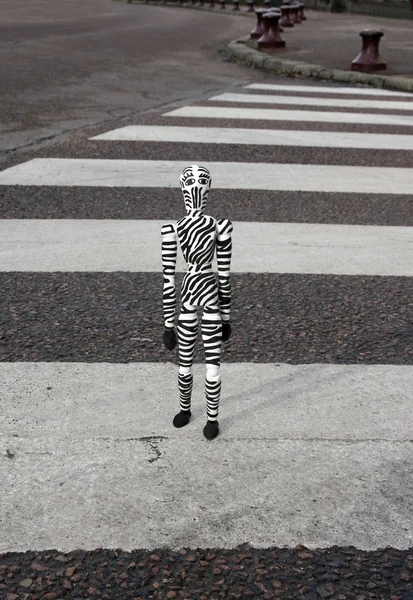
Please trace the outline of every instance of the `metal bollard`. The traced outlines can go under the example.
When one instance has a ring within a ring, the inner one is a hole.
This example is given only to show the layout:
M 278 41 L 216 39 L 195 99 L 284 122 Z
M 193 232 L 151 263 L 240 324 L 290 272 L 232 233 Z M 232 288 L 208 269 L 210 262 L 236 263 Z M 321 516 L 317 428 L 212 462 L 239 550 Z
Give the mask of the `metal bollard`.
M 271 7 L 271 0 L 264 0 L 264 4 L 265 8 L 269 10 Z
M 369 72 L 386 69 L 387 67 L 386 63 L 384 62 L 379 53 L 379 45 L 380 39 L 383 35 L 382 31 L 371 29 L 365 29 L 360 32 L 360 36 L 362 37 L 362 48 L 360 54 L 352 61 L 351 70 L 366 72 Z
M 298 3 L 298 4 L 300 8 L 300 17 L 301 21 L 303 21 L 307 20 L 307 18 L 304 13 L 305 4 L 301 2 Z
M 281 12 L 279 8 L 272 8 L 269 12 L 278 14 L 278 15 L 281 19 Z M 280 22 L 278 22 L 278 30 L 280 33 L 284 31 L 283 27 L 280 24 Z
M 259 49 L 273 49 L 285 47 L 285 42 L 281 36 L 278 29 L 278 24 L 280 17 L 279 13 L 273 12 L 268 12 L 263 15 L 262 19 L 265 29 L 264 34 L 258 39 L 257 44 Z
M 225 0 L 219 0 L 220 6 L 221 9 L 225 9 L 226 8 L 225 4 Z
M 294 24 L 291 18 L 291 6 L 283 4 L 280 8 L 281 12 L 281 16 L 280 23 L 282 27 L 294 27 Z
M 254 10 L 257 18 L 257 22 L 255 27 L 250 33 L 250 39 L 259 39 L 263 34 L 265 30 L 264 25 L 262 21 L 262 17 L 267 11 L 268 13 L 267 9 L 259 8 Z
M 240 10 L 239 7 L 239 0 L 233 0 L 233 6 L 232 10 L 234 11 L 238 11 Z
M 291 5 L 291 14 L 292 20 L 294 24 L 299 24 L 301 23 L 300 12 L 300 8 L 298 4 L 296 3 L 295 3 Z
M 247 3 L 248 9 L 247 7 L 247 12 L 254 12 L 254 0 L 248 0 Z

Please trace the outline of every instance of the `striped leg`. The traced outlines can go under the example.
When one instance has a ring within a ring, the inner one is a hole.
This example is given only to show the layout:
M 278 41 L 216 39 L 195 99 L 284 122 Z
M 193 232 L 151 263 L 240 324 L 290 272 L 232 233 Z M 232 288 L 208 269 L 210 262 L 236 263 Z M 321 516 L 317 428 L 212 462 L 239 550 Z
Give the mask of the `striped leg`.
M 193 382 L 192 367 L 195 344 L 198 330 L 198 320 L 195 307 L 184 307 L 179 315 L 177 331 L 178 333 L 179 357 L 179 362 L 178 385 L 180 397 L 180 407 L 182 411 L 190 411 L 192 388 Z
M 220 358 L 222 335 L 222 324 L 218 306 L 205 307 L 202 319 L 202 337 L 204 346 L 206 362 L 206 375 L 205 384 L 206 406 L 207 418 L 209 422 L 217 422 L 221 388 L 220 365 Z M 218 422 L 215 427 L 210 430 L 216 432 L 212 437 L 218 434 Z
M 193 377 L 192 373 L 184 374 L 178 373 L 178 385 L 180 400 L 180 407 L 182 411 L 189 411 L 191 404 L 191 399 L 193 383 Z

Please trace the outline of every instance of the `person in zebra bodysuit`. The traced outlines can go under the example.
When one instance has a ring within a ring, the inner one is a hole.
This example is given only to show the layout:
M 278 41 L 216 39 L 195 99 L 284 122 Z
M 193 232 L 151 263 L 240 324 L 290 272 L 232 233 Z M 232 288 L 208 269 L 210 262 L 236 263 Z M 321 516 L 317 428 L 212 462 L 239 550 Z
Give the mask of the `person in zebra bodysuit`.
M 204 167 L 193 165 L 182 170 L 180 179 L 187 215 L 175 223 L 165 224 L 162 228 L 163 304 L 165 327 L 163 339 L 166 349 L 173 350 L 176 344 L 176 336 L 174 326 L 176 307 L 175 273 L 178 241 L 188 267 L 183 280 L 181 291 L 181 311 L 178 318 L 178 334 L 179 360 L 178 385 L 180 398 L 180 411 L 173 420 L 174 427 L 184 427 L 189 421 L 193 380 L 192 367 L 195 344 L 198 331 L 197 308 L 202 307 L 201 331 L 205 353 L 206 369 L 205 387 L 207 423 L 203 431 L 207 439 L 214 439 L 219 434 L 218 415 L 221 388 L 220 365 L 221 342 L 228 340 L 231 334 L 230 313 L 231 301 L 230 266 L 232 247 L 232 224 L 228 219 L 217 220 L 204 214 L 207 197 L 211 186 L 211 177 L 209 171 Z M 217 257 L 218 279 L 212 269 L 212 261 L 216 250 Z

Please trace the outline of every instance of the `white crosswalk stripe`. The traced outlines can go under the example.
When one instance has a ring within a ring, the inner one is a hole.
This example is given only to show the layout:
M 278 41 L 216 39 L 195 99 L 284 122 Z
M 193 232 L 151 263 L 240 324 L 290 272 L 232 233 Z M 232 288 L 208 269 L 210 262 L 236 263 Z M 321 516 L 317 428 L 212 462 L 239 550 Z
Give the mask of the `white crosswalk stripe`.
M 298 273 L 399 276 L 413 276 L 412 250 L 413 246 L 413 227 L 398 227 L 284 223 L 261 223 L 235 222 L 233 243 L 236 250 L 231 264 L 233 273 Z M 0 271 L 58 272 L 63 271 L 101 271 L 157 272 L 161 268 L 159 252 L 159 231 L 164 221 L 138 220 L 119 221 L 115 220 L 19 220 L 0 221 L 0 238 L 4 241 L 0 253 Z M 186 271 L 185 266 L 180 256 L 177 266 L 178 272 Z
M 81 358 L 70 353 L 60 361 L 7 359 L 0 363 L 1 425 L 3 438 L 21 460 L 0 462 L 0 479 L 15 508 L 12 514 L 0 513 L 6 534 L 0 541 L 0 552 L 53 548 L 68 551 L 78 548 L 195 547 L 232 547 L 247 540 L 256 547 L 305 545 L 309 548 L 348 544 L 367 550 L 388 545 L 404 549 L 411 545 L 413 522 L 398 497 L 398 485 L 382 494 L 384 482 L 411 462 L 413 366 L 408 356 L 400 356 L 400 364 L 386 364 L 374 355 L 377 332 L 372 330 L 365 345 L 374 346 L 369 365 L 363 358 L 364 347 L 343 365 L 334 353 L 305 356 L 306 365 L 277 361 L 277 342 L 263 334 L 273 323 L 256 323 L 276 355 L 265 362 L 256 359 L 254 342 L 245 351 L 245 362 L 228 360 L 222 364 L 223 390 L 220 411 L 220 437 L 209 445 L 203 440 L 200 422 L 204 425 L 203 384 L 204 365 L 194 365 L 194 418 L 183 431 L 172 428 L 172 418 L 179 406 L 175 395 L 176 364 L 126 358 L 124 365 L 100 355 L 97 361 L 89 360 L 87 346 Z M 276 204 L 279 191 L 290 194 L 323 193 L 337 203 L 336 194 L 375 196 L 383 198 L 412 194 L 413 169 L 397 167 L 398 151 L 413 151 L 410 129 L 413 115 L 345 112 L 339 109 L 413 110 L 412 95 L 382 90 L 296 85 L 250 84 L 248 94 L 224 93 L 210 101 L 292 104 L 291 110 L 186 105 L 160 116 L 186 118 L 185 126 L 130 125 L 93 136 L 90 143 L 119 142 L 171 143 L 163 160 L 147 160 L 144 149 L 134 160 L 104 158 L 37 158 L 0 171 L 0 184 L 7 189 L 110 188 L 135 188 L 138 206 L 141 192 L 179 188 L 179 172 L 189 161 L 171 160 L 173 149 L 184 143 L 200 144 L 188 153 L 195 164 L 208 144 L 220 144 L 342 149 L 352 164 L 329 164 L 328 151 L 325 164 L 294 164 L 243 160 L 201 162 L 211 170 L 214 191 L 244 192 L 268 191 Z M 291 303 L 305 278 L 336 278 L 328 301 L 314 293 L 310 304 L 331 317 L 331 331 L 319 333 L 332 339 L 344 333 L 350 346 L 360 333 L 352 328 L 351 300 L 344 298 L 342 312 L 349 325 L 345 332 L 337 330 L 331 305 L 341 292 L 341 276 L 356 279 L 367 301 L 360 311 L 364 320 L 377 311 L 380 298 L 368 296 L 372 278 L 394 277 L 394 293 L 383 331 L 389 347 L 406 338 L 408 313 L 398 314 L 395 308 L 401 282 L 413 277 L 413 227 L 300 221 L 300 212 L 296 222 L 234 221 L 233 275 L 239 276 L 233 302 L 246 300 L 242 276 L 254 276 L 252 285 L 274 286 L 274 275 L 301 276 L 287 281 Z M 11 275 L 9 286 L 39 276 L 42 300 L 48 297 L 41 287 L 48 276 L 56 277 L 55 287 L 70 295 L 75 279 L 83 277 L 88 290 L 93 276 L 105 274 L 104 287 L 114 276 L 132 274 L 129 283 L 140 294 L 141 276 L 161 275 L 160 225 L 168 219 L 110 219 L 102 218 L 0 219 L 0 275 Z M 63 297 L 55 325 L 79 318 L 77 334 L 81 339 L 90 326 L 89 305 L 97 301 L 90 288 L 88 299 Z M 318 131 L 317 123 L 397 126 L 404 134 Z M 357 164 L 363 148 L 390 151 L 395 166 L 375 167 Z M 280 322 L 275 300 L 272 317 L 288 345 L 289 335 L 307 343 L 302 317 L 295 317 L 302 328 Z M 135 332 L 122 332 L 140 347 L 155 342 L 138 321 Z M 35 322 L 50 318 L 31 296 L 28 309 Z M 267 121 L 266 129 L 242 128 L 244 119 Z M 271 121 L 287 121 L 299 128 L 288 130 L 273 129 Z M 370 100 L 319 98 L 320 94 L 370 97 Z M 240 127 L 213 126 L 217 119 L 236 119 Z M 121 509 L 127 527 L 118 527 L 112 516 Z M 293 107 L 305 104 L 332 109 L 305 111 Z M 314 122 L 314 131 L 299 131 L 300 122 Z M 159 318 L 148 297 L 149 320 Z M 222 464 L 222 443 L 231 472 Z M 108 319 L 103 326 L 110 333 L 116 324 Z M 285 95 L 264 95 L 255 91 L 278 92 Z M 19 309 L 16 302 L 9 308 L 13 316 Z M 31 521 L 22 536 L 21 522 Z M 245 311 L 257 308 L 245 301 Z M 219 474 L 219 485 L 209 485 Z M 31 344 L 45 343 L 34 336 Z M 122 342 L 113 337 L 111 346 Z
M 288 110 L 282 109 L 245 108 L 231 107 L 201 106 L 193 106 L 189 105 L 175 109 L 166 113 L 165 116 L 173 117 L 206 119 L 210 118 L 217 119 L 239 119 L 275 121 L 293 121 L 297 124 L 304 122 L 335 123 L 342 123 L 364 125 L 372 125 L 379 126 L 383 125 L 404 126 L 409 127 L 413 126 L 413 116 L 397 114 L 376 114 L 351 112 L 326 112 L 314 110 L 310 111 L 295 109 Z
M 310 86 L 278 84 L 253 83 L 244 87 L 247 89 L 272 91 L 307 92 L 311 94 L 321 94 L 356 95 L 381 96 L 394 96 L 407 97 L 413 100 L 413 94 L 408 92 L 397 91 L 367 87 L 342 87 Z
M 196 127 L 131 125 L 109 131 L 91 138 L 92 140 L 113 141 L 177 142 L 203 144 L 228 144 L 313 147 L 400 150 L 413 150 L 413 136 L 408 135 L 343 132 L 282 130 L 272 129 L 267 130 L 263 129 L 204 127 Z
M 221 162 L 210 162 L 206 165 L 214 174 L 214 188 L 219 189 L 235 189 L 313 191 L 357 193 L 367 192 L 380 194 L 393 193 L 396 180 L 398 193 L 409 194 L 413 187 L 413 170 L 406 168 L 321 165 Z M 176 188 L 180 186 L 176 176 L 187 164 L 183 161 L 157 161 L 102 159 L 57 159 L 35 159 L 8 169 L 0 173 L 0 185 L 25 185 L 116 187 L 159 187 Z
M 311 106 L 330 108 L 342 108 L 384 110 L 392 111 L 396 110 L 413 111 L 413 103 L 408 101 L 363 100 L 358 99 L 298 97 L 281 95 L 227 93 L 223 93 L 218 95 L 210 97 L 209 101 L 215 101 L 241 103 L 248 103 L 292 105 Z
M 413 368 L 402 365 L 269 365 L 253 363 L 227 363 L 222 366 L 226 379 L 231 380 L 231 410 L 225 417 L 230 420 L 253 411 L 255 405 L 262 403 L 263 418 L 240 422 L 242 436 L 270 438 L 276 432 L 278 437 L 287 439 L 301 437 L 313 439 L 318 437 L 322 428 L 323 439 L 337 439 L 344 435 L 350 440 L 364 440 L 371 437 L 403 441 L 413 428 L 413 413 L 410 409 L 410 398 L 401 391 L 413 388 Z M 159 435 L 170 436 L 170 419 L 167 411 L 158 411 L 158 397 L 148 392 L 138 412 L 143 411 L 140 419 L 131 420 L 128 416 L 137 412 L 135 389 L 143 384 L 151 388 L 151 379 L 156 378 L 159 396 L 167 396 L 175 367 L 171 364 L 132 363 L 123 365 L 110 364 L 60 363 L 0 363 L 0 394 L 4 401 L 0 422 L 3 433 L 15 433 L 22 437 L 37 438 L 35 423 L 40 420 L 43 435 L 53 441 L 56 429 L 61 427 L 61 410 L 55 399 L 60 397 L 64 402 L 67 444 L 88 435 L 95 438 L 103 436 L 116 438 L 133 436 L 138 437 L 149 436 L 156 430 Z M 34 389 L 45 390 L 52 380 L 54 392 L 43 397 L 43 410 L 40 415 L 32 394 Z M 199 364 L 194 367 L 196 375 L 194 381 L 198 396 L 202 398 L 202 378 L 204 367 Z M 331 394 L 331 386 L 335 379 L 340 381 L 341 402 Z M 406 416 L 397 428 L 391 428 L 400 410 Z M 197 429 L 190 428 L 187 435 L 194 440 L 198 438 Z M 16 425 L 5 417 L 16 410 Z M 272 405 L 277 402 L 277 421 L 273 420 Z M 305 389 L 297 390 L 297 382 L 307 381 Z M 22 401 L 14 408 L 12 393 Z M 122 402 L 112 393 L 115 388 Z M 257 385 L 258 380 L 263 384 L 261 390 Z M 8 383 L 13 381 L 13 390 Z M 156 419 L 155 428 L 153 422 L 154 414 Z M 302 427 L 297 430 L 298 421 Z

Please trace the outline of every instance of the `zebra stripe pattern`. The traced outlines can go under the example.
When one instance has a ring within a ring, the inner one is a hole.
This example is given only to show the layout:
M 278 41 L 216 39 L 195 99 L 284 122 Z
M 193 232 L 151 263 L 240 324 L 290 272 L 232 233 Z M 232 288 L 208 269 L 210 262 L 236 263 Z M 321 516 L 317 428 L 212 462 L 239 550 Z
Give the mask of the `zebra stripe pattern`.
M 178 373 L 178 386 L 180 398 L 180 406 L 181 410 L 186 411 L 190 410 L 192 390 L 193 384 L 193 377 L 192 373 L 186 374 Z
M 186 208 L 187 212 L 189 213 L 193 211 L 203 211 L 205 208 L 206 202 L 211 185 L 211 177 L 208 169 L 196 165 L 192 165 L 185 168 L 181 173 L 180 182 Z
M 205 307 L 201 324 L 202 338 L 205 351 L 207 370 L 205 381 L 206 411 L 208 420 L 217 420 L 221 387 L 221 381 L 219 372 L 222 335 L 222 324 L 219 311 L 216 307 Z M 179 364 L 180 370 L 178 377 L 178 386 L 180 398 L 180 409 L 186 411 L 190 409 L 193 380 L 192 373 L 187 371 L 192 368 L 194 351 L 198 330 L 198 321 L 196 309 L 189 309 L 184 307 L 178 321 Z
M 168 329 L 174 328 L 174 324 L 176 309 L 176 299 L 175 276 L 177 252 L 177 243 L 175 229 L 172 224 L 167 224 L 162 227 L 162 253 L 163 275 L 163 307 L 165 323 L 165 327 Z
M 220 357 L 222 337 L 222 323 L 219 311 L 216 306 L 205 307 L 201 323 L 202 329 L 202 336 L 205 354 L 206 365 L 213 365 L 219 368 L 220 364 Z
M 230 322 L 231 293 L 230 278 L 230 269 L 232 250 L 232 240 L 231 236 L 233 227 L 231 222 L 226 219 L 217 221 L 217 228 L 218 232 L 217 241 L 217 258 L 218 276 L 219 302 L 222 321 L 226 322 Z
M 207 419 L 211 421 L 216 421 L 218 417 L 219 404 L 221 389 L 221 379 L 219 374 L 217 377 L 211 380 L 207 377 L 205 381 L 206 408 L 207 414 Z
M 179 356 L 179 363 L 181 372 L 189 371 L 192 368 L 194 351 L 198 329 L 198 317 L 195 309 L 191 310 L 187 308 L 183 307 L 178 320 L 178 326 L 177 330 L 178 334 Z
M 162 227 L 162 256 L 164 281 L 163 292 L 163 304 L 165 325 L 167 329 L 173 328 L 176 308 L 175 276 L 178 240 L 184 258 L 188 266 L 181 288 L 181 300 L 182 306 L 178 321 L 177 333 L 179 350 L 179 362 L 178 385 L 181 410 L 190 410 L 193 380 L 192 375 L 192 368 L 195 345 L 198 332 L 197 307 L 203 308 L 201 326 L 206 364 L 205 394 L 208 420 L 217 420 L 221 388 L 220 363 L 222 336 L 222 322 L 229 322 L 231 302 L 230 269 L 232 246 L 231 236 L 233 225 L 228 219 L 217 220 L 203 213 L 206 199 L 211 183 L 209 172 L 204 168 L 193 165 L 183 170 L 181 177 L 181 185 L 188 214 L 175 224 L 167 224 Z M 212 269 L 212 262 L 216 251 L 217 256 L 218 278 Z

